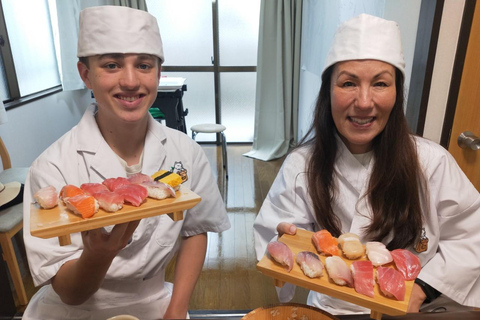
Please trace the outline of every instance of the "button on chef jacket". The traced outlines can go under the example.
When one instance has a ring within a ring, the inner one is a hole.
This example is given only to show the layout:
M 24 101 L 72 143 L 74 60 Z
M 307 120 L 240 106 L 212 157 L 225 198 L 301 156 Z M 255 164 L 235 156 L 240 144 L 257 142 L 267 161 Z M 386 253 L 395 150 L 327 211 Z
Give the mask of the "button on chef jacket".
M 168 128 L 156 121 L 150 115 L 143 156 L 143 173 L 150 175 L 160 170 L 169 170 L 175 166 L 187 171 L 187 180 L 182 184 L 182 188 L 190 189 L 201 197 L 201 202 L 191 209 L 184 211 L 184 220 L 174 222 L 167 214 L 143 219 L 134 233 L 131 241 L 114 259 L 107 273 L 102 287 L 88 300 L 80 306 L 69 306 L 62 303 L 49 284 L 51 279 L 65 262 L 80 257 L 83 246 L 80 233 L 71 234 L 72 245 L 60 246 L 57 238 L 45 239 L 31 236 L 29 227 L 24 228 L 24 237 L 29 265 L 35 285 L 44 285 L 32 299 L 25 312 L 23 319 L 103 319 L 120 314 L 132 314 L 141 319 L 157 319 L 166 312 L 171 294 L 171 284 L 164 282 L 165 268 L 179 247 L 179 236 L 189 237 L 206 232 L 221 232 L 231 227 L 224 204 L 211 171 L 209 162 L 200 146 L 182 132 Z M 24 204 L 24 225 L 31 226 L 29 213 L 34 191 L 52 184 L 59 192 L 66 183 L 79 186 L 83 183 L 90 182 L 100 183 L 105 179 L 126 176 L 125 170 L 118 158 L 103 138 L 96 123 L 94 116 L 96 104 L 88 107 L 79 124 L 53 144 L 33 162 L 26 181 Z
M 422 270 L 418 277 L 453 300 L 464 305 L 480 307 L 480 224 L 480 195 L 459 167 L 452 156 L 442 147 L 424 138 L 415 137 L 419 160 L 426 177 L 428 186 L 430 211 L 425 213 L 425 221 L 423 225 L 428 242 L 428 249 L 424 252 L 418 253 L 412 248 L 407 248 L 421 258 Z M 281 222 L 288 222 L 306 230 L 317 231 L 322 229 L 315 217 L 311 200 L 307 188 L 306 165 L 311 151 L 308 147 L 294 150 L 285 160 L 266 198 L 254 223 L 255 247 L 258 261 L 265 255 L 267 243 L 277 239 L 276 226 Z M 338 189 L 337 196 L 332 206 L 334 212 L 340 219 L 343 233 L 350 232 L 359 235 L 363 243 L 367 241 L 362 229 L 370 223 L 371 211 L 366 197 L 360 197 L 366 193 L 370 175 L 373 168 L 374 158 L 365 166 L 354 157 L 337 135 L 338 153 L 335 161 L 335 169 L 338 175 L 334 176 L 334 182 Z M 369 310 L 326 295 L 311 291 L 307 303 L 316 306 L 334 314 L 369 313 Z M 287 283 L 283 288 L 276 288 L 281 301 L 290 301 L 293 297 L 295 287 Z M 391 235 L 384 241 L 385 245 L 391 239 Z

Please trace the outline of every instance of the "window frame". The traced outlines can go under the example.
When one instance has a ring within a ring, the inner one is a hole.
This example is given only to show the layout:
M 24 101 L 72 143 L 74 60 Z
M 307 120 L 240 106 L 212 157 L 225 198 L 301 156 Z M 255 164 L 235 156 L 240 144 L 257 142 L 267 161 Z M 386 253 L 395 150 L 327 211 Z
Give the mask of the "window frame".
M 3 44 L 0 44 L 0 53 L 2 57 L 5 71 L 7 89 L 10 96 L 10 98 L 2 100 L 7 110 L 44 97 L 62 91 L 62 86 L 61 84 L 33 93 L 29 95 L 21 96 L 12 52 L 9 39 L 4 13 L 2 1 L 0 0 L 0 36 L 3 40 Z

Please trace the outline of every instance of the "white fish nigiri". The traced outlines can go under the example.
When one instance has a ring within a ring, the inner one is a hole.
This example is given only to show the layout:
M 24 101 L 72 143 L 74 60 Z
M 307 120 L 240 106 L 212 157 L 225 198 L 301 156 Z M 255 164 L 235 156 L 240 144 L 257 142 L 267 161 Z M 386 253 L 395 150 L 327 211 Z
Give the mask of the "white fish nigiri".
M 35 201 L 43 208 L 46 209 L 50 209 L 58 205 L 58 194 L 54 186 L 49 186 L 42 188 L 35 192 L 33 196 Z
M 323 265 L 321 261 L 318 256 L 314 253 L 309 251 L 303 251 L 296 254 L 296 261 L 302 270 L 305 275 L 311 278 L 321 277 L 323 274 Z
M 372 263 L 375 266 L 380 266 L 389 263 L 393 261 L 393 258 L 390 252 L 383 243 L 374 241 L 372 242 L 367 242 L 366 245 L 366 254 L 368 258 Z
M 341 258 L 337 256 L 326 257 L 325 266 L 329 276 L 336 284 L 344 286 L 345 285 L 349 287 L 354 287 L 354 282 L 351 270 L 348 266 L 345 261 Z
M 169 185 L 165 183 L 160 181 L 156 181 L 152 179 L 151 181 L 147 181 L 140 183 L 140 185 L 146 188 L 148 193 L 148 197 L 156 199 L 164 199 L 170 197 L 176 198 L 176 194 L 174 189 Z
M 287 271 L 289 272 L 292 270 L 294 262 L 293 254 L 289 247 L 285 244 L 281 242 L 277 241 L 272 241 L 274 242 L 270 242 L 267 246 L 267 249 L 272 258 L 279 263 L 284 266 Z

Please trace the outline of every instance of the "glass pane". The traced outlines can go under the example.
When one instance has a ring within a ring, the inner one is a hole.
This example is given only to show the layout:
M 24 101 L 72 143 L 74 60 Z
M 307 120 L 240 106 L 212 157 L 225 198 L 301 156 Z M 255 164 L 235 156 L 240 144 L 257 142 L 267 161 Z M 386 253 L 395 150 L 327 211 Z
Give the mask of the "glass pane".
M 2 55 L 0 53 L 0 97 L 1 101 L 6 100 L 10 98 L 10 96 L 7 85 L 7 81 L 5 71 L 3 59 Z
M 181 77 L 186 78 L 185 84 L 188 86 L 182 98 L 182 102 L 185 110 L 188 109 L 188 113 L 185 119 L 187 131 L 187 135 L 191 136 L 190 127 L 196 124 L 205 123 L 215 123 L 215 105 L 214 82 L 214 78 L 213 73 L 209 72 L 162 72 L 162 76 L 173 77 Z M 201 134 L 201 133 L 196 136 L 196 142 L 206 142 L 215 141 L 217 135 L 213 134 Z
M 219 11 L 219 32 L 220 66 L 257 66 L 257 53 L 259 26 L 260 0 L 218 0 Z
M 213 54 L 212 13 L 212 0 L 146 0 L 148 11 L 157 18 L 164 47 L 165 61 L 166 66 L 172 65 L 179 66 L 202 66 L 211 65 L 211 58 Z
M 60 79 L 58 71 L 48 8 L 48 4 L 46 0 L 25 0 L 21 1 L 15 0 L 2 1 L 2 3 L 11 47 L 21 95 L 25 96 L 60 84 Z
M 255 103 L 256 77 L 256 72 L 245 72 L 241 73 L 222 73 L 220 78 L 221 80 L 221 93 L 222 123 L 227 128 L 225 132 L 227 142 L 252 142 L 254 133 Z

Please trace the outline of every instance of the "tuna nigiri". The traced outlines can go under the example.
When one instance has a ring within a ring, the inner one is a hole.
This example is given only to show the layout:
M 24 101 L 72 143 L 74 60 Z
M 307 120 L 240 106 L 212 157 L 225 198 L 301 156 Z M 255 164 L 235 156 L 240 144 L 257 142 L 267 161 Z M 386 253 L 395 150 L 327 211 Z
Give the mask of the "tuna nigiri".
M 47 187 L 42 188 L 35 192 L 33 196 L 35 201 L 43 208 L 46 209 L 50 209 L 58 205 L 58 195 L 56 190 L 55 187 L 51 186 L 47 186 Z
M 296 254 L 296 261 L 302 270 L 305 275 L 311 278 L 321 277 L 323 274 L 323 265 L 318 256 L 314 253 L 307 251 L 303 251 Z
M 124 201 L 129 203 L 133 205 L 134 206 L 139 206 L 144 202 L 148 195 L 148 192 L 146 188 L 142 186 L 137 184 L 133 184 L 129 183 L 118 187 L 115 189 L 115 193 L 117 193 L 123 196 L 124 197 Z
M 359 293 L 374 298 L 374 272 L 373 265 L 371 261 L 355 261 L 350 265 L 354 281 L 354 285 L 355 291 Z
M 270 242 L 267 246 L 267 249 L 272 258 L 283 266 L 284 266 L 287 271 L 289 272 L 292 270 L 294 262 L 293 254 L 289 247 L 285 244 L 281 242 L 277 241 L 272 241 L 274 242 Z
M 353 233 L 344 233 L 338 238 L 338 242 L 340 246 L 345 257 L 349 259 L 357 259 L 362 257 L 365 253 L 365 249 L 363 245 L 360 241 L 359 236 Z
M 110 212 L 114 212 L 120 210 L 123 206 L 124 200 L 124 196 L 115 192 L 112 192 L 108 190 L 103 190 L 93 194 L 93 195 L 98 202 L 100 207 L 101 208 L 106 211 Z
M 374 266 L 380 266 L 389 263 L 393 261 L 393 258 L 390 252 L 383 243 L 379 242 L 367 242 L 366 245 L 366 252 L 368 259 L 372 262 Z
M 84 218 L 88 218 L 94 215 L 99 209 L 99 205 L 96 199 L 92 196 L 88 195 L 84 193 L 83 194 L 79 194 L 75 196 L 71 197 L 64 198 L 65 203 L 68 209 L 72 210 L 76 214 L 80 215 Z
M 332 236 L 327 230 L 324 229 L 314 233 L 312 236 L 312 241 L 315 247 L 319 253 L 326 255 L 333 255 L 335 256 L 339 254 L 338 251 L 338 244 L 337 239 Z
M 381 291 L 385 296 L 395 298 L 396 300 L 403 301 L 405 296 L 406 289 L 405 285 L 405 281 L 402 274 L 398 271 L 392 268 L 384 267 L 377 267 L 377 281 L 379 285 Z
M 352 275 L 351 270 L 348 266 L 345 261 L 341 258 L 337 256 L 333 256 L 325 258 L 325 265 L 328 275 L 333 282 L 339 285 L 353 287 L 354 285 L 354 280 Z
M 94 193 L 106 190 L 108 190 L 107 186 L 103 185 L 105 184 L 97 183 L 82 183 L 80 187 L 83 191 L 89 195 L 93 195 Z
M 408 250 L 404 249 L 396 249 L 390 252 L 397 268 L 403 275 L 406 280 L 415 280 L 421 270 L 421 263 L 419 258 L 414 254 Z
M 59 197 L 61 200 L 65 201 L 66 198 L 73 197 L 77 195 L 84 194 L 86 193 L 81 189 L 78 187 L 74 185 L 69 184 L 62 187 L 62 188 L 60 192 Z
M 131 184 L 131 183 L 127 178 L 123 177 L 120 177 L 116 178 L 110 178 L 106 179 L 101 183 L 104 184 L 110 191 L 114 191 L 119 187 L 120 187 L 124 185 Z

